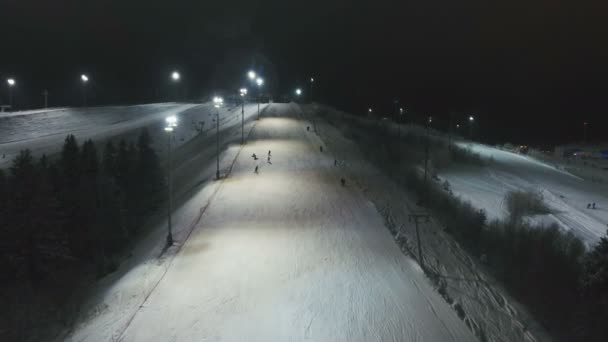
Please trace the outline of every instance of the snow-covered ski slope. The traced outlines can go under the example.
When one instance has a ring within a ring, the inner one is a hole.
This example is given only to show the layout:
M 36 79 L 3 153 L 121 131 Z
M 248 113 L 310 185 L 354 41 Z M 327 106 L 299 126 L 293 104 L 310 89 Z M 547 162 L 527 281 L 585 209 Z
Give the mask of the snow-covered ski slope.
M 96 314 L 74 331 L 68 341 L 120 340 L 125 341 L 471 341 L 476 340 L 466 325 L 430 285 L 418 265 L 400 251 L 375 208 L 356 187 L 340 185 L 340 175 L 330 154 L 319 149 L 322 143 L 289 105 L 273 104 L 266 109 L 263 118 L 253 127 L 247 144 L 230 160 L 222 159 L 222 169 L 231 169 L 230 175 L 219 182 L 213 182 L 202 188 L 201 193 L 215 188 L 207 204 L 195 195 L 185 206 L 201 206 L 203 213 L 200 219 L 181 217 L 177 222 L 197 222 L 188 238 L 180 240 L 169 252 L 172 256 L 164 260 L 166 273 L 151 287 L 146 278 L 135 278 L 107 286 L 114 295 L 105 299 L 104 324 L 95 324 Z M 140 302 L 130 301 L 142 289 L 149 289 Z M 125 308 L 120 302 L 129 303 L 134 309 Z M 270 149 L 272 153 L 269 163 L 266 157 Z M 260 158 L 256 161 L 250 156 L 254 153 Z M 184 215 L 200 212 L 192 209 Z M 259 166 L 259 174 L 254 173 L 255 166 Z
M 482 168 L 471 166 L 454 167 L 438 175 L 448 180 L 454 193 L 479 208 L 484 209 L 490 218 L 502 219 L 507 213 L 504 198 L 509 191 L 518 190 L 540 192 L 544 201 L 552 210 L 552 214 L 529 218 L 534 222 L 550 223 L 555 222 L 565 229 L 571 231 L 588 244 L 595 244 L 608 228 L 608 186 L 587 181 L 529 157 L 479 144 L 460 143 L 462 147 L 469 148 L 490 161 Z M 596 209 L 587 209 L 587 204 L 596 202 Z
M 34 111 L 7 113 L 0 114 L 0 168 L 8 167 L 13 157 L 25 148 L 30 149 L 34 155 L 51 154 L 59 151 L 67 134 L 73 134 L 80 140 L 87 138 L 98 140 L 113 137 L 157 122 L 162 126 L 164 118 L 170 115 L 178 115 L 182 112 L 197 105 L 188 104 L 164 103 L 162 104 L 149 104 L 145 105 L 50 109 L 45 111 Z

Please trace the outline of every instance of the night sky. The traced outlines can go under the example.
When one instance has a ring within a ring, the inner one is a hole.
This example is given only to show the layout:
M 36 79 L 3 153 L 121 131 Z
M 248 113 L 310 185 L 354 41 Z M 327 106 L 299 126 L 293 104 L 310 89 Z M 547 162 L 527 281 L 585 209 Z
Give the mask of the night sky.
M 589 121 L 589 137 L 594 140 L 607 140 L 608 68 L 608 5 L 606 1 L 512 0 L 336 1 L 289 1 L 223 0 L 217 1 L 183 0 L 162 1 L 154 0 L 0 0 L 0 98 L 6 103 L 7 95 L 6 77 L 16 77 L 15 102 L 23 109 L 43 106 L 42 90 L 49 89 L 51 106 L 80 105 L 80 73 L 87 73 L 91 79 L 91 101 L 95 104 L 121 104 L 167 100 L 172 90 L 169 80 L 169 72 L 177 68 L 183 75 L 181 94 L 190 98 L 200 97 L 214 91 L 235 90 L 245 84 L 244 73 L 252 66 L 263 73 L 274 96 L 291 93 L 296 86 L 306 87 L 308 78 L 315 76 L 315 99 L 354 113 L 363 113 L 370 105 L 378 113 L 390 114 L 396 99 L 411 112 L 432 116 L 439 126 L 445 125 L 451 111 L 464 120 L 465 114 L 474 114 L 479 124 L 479 137 L 485 141 L 541 144 L 582 140 L 583 121 Z

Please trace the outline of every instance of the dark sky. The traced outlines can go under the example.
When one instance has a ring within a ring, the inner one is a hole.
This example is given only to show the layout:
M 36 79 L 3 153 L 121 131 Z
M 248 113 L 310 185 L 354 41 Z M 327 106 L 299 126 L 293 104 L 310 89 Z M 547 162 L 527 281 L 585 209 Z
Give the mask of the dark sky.
M 241 86 L 245 69 L 254 66 L 263 72 L 274 95 L 292 92 L 296 86 L 304 86 L 311 75 L 315 77 L 315 94 L 318 99 L 346 110 L 361 113 L 371 106 L 379 113 L 389 113 L 396 98 L 411 111 L 432 115 L 439 125 L 446 123 L 449 112 L 474 113 L 478 119 L 481 138 L 490 142 L 534 143 L 581 140 L 584 120 L 590 121 L 589 135 L 594 140 L 608 140 L 606 107 L 608 91 L 608 5 L 606 1 L 506 0 L 327 1 L 185 0 L 160 1 L 156 0 L 0 0 L 0 98 L 7 102 L 6 77 L 16 77 L 15 100 L 21 107 L 36 107 L 42 104 L 41 90 L 48 88 L 52 105 L 80 104 L 79 74 L 85 72 L 91 76 L 91 98 L 98 104 L 167 100 L 173 90 L 167 76 L 172 69 L 179 69 L 184 77 L 180 91 L 190 97 L 206 95 L 217 89 L 235 89 Z

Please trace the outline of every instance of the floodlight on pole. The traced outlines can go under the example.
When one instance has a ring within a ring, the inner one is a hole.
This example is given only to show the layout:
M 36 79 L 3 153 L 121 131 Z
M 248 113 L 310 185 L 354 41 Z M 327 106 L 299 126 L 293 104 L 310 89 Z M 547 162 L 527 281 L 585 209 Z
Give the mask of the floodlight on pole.
M 166 118 L 166 122 L 168 126 L 166 127 L 170 128 L 178 126 L 177 125 L 177 117 L 175 116 L 170 116 Z
M 256 100 L 258 109 L 256 110 L 258 111 L 257 116 L 257 120 L 259 120 L 260 116 L 260 104 L 259 99 L 260 89 L 263 84 L 264 84 L 264 80 L 262 78 L 258 77 L 255 81 L 258 87 Z
M 89 80 L 89 77 L 85 74 L 81 74 L 80 78 L 83 84 L 83 104 L 85 108 L 87 105 L 87 95 L 86 86 Z
M 301 89 L 299 88 L 298 87 L 295 91 L 296 95 L 300 96 L 302 93 Z
M 241 144 L 244 144 L 244 108 L 245 98 L 247 94 L 248 90 L 247 88 L 241 88 L 240 91 L 240 95 L 242 99 L 242 113 L 241 111 L 242 117 L 241 129 L 242 128 Z
M 473 130 L 474 118 L 473 116 L 469 116 L 469 133 L 470 137 L 469 137 L 472 142 L 473 138 Z
M 223 98 L 216 95 L 213 99 L 214 106 L 217 110 L 216 113 L 216 167 L 217 165 L 216 172 L 216 179 L 218 180 L 220 179 L 219 162 L 219 123 L 220 119 L 219 112 L 220 107 L 223 105 Z
M 168 155 L 168 169 L 167 173 L 168 193 L 168 209 L 167 213 L 168 223 L 168 231 L 166 241 L 167 246 L 171 246 L 173 244 L 172 227 L 172 217 L 173 195 L 172 163 L 172 140 L 175 129 L 177 126 L 177 116 L 170 116 L 166 118 L 167 125 L 164 129 L 165 132 L 167 132 L 167 141 L 168 147 L 167 151 Z
M 171 79 L 176 82 L 180 80 L 181 76 L 179 72 L 175 71 L 173 71 L 171 75 Z
M 308 96 L 311 103 L 313 100 L 313 92 L 314 78 L 312 77 L 310 77 L 309 90 Z
M 251 80 L 255 80 L 256 78 L 256 73 L 253 71 L 249 71 L 247 74 L 249 79 Z
M 13 99 L 12 88 L 15 86 L 16 82 L 13 78 L 12 78 L 7 79 L 7 80 L 9 91 L 9 105 L 11 108 L 12 111 L 13 103 Z

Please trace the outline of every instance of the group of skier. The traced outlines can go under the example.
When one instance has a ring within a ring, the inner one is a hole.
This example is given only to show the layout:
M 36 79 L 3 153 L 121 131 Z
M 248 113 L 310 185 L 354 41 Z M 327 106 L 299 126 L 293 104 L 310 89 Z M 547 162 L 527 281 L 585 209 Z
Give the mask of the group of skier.
M 271 162 L 271 150 L 269 150 L 268 153 L 267 157 L 267 161 L 269 164 L 273 164 Z M 255 160 L 257 161 L 258 159 L 257 155 L 254 152 L 251 157 Z M 259 165 L 256 165 L 255 170 L 254 168 L 254 173 L 259 173 Z
M 269 150 L 267 156 L 267 162 L 268 164 L 272 164 L 271 160 L 271 156 L 272 156 L 271 150 Z M 254 173 L 258 174 L 259 172 L 259 165 L 255 165 Z M 344 186 L 346 185 L 346 181 L 343 177 L 340 180 L 341 185 Z M 257 154 L 253 153 L 251 157 L 256 161 L 258 160 Z M 321 145 L 320 144 L 319 149 L 322 154 L 323 151 L 323 146 Z M 334 159 L 334 166 L 337 166 L 338 162 L 337 163 L 337 159 Z

